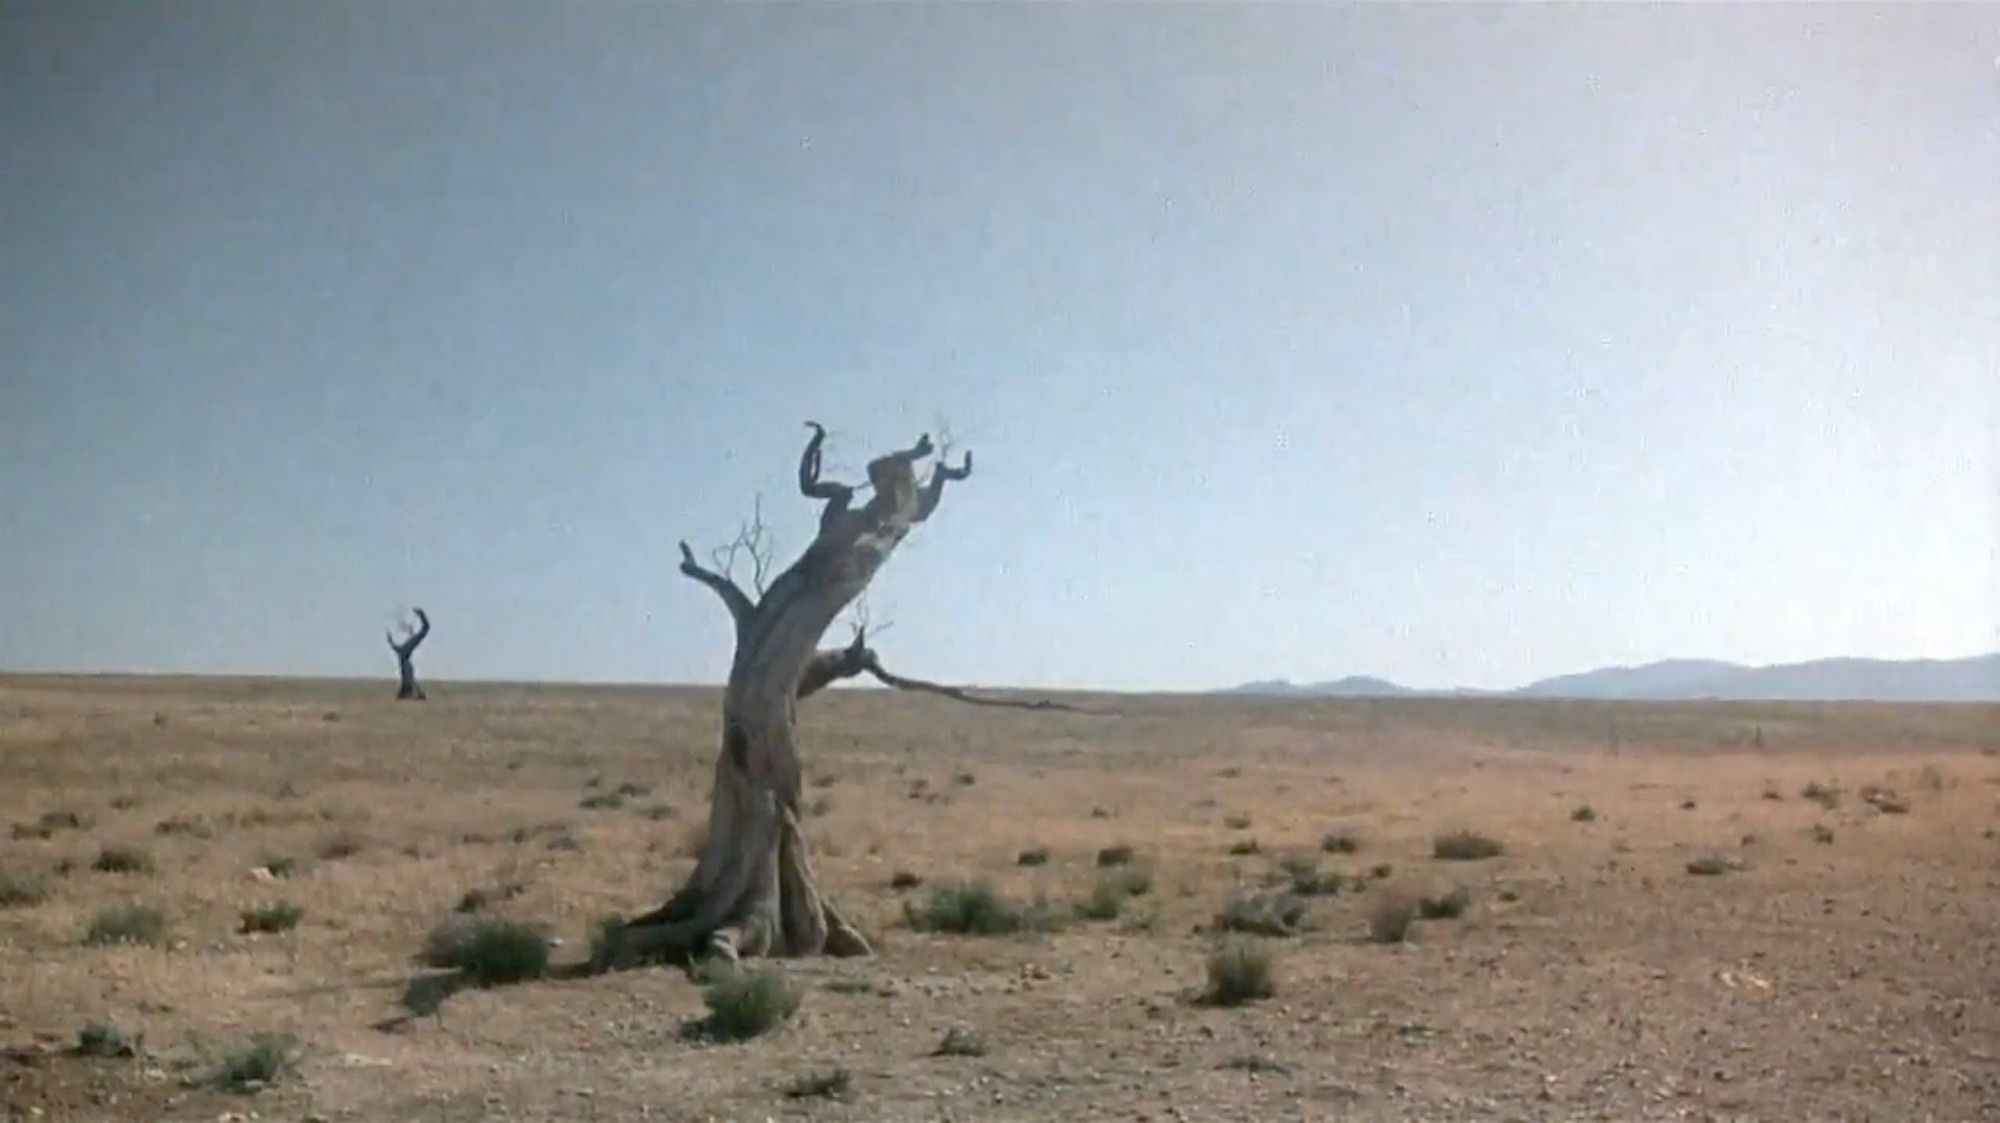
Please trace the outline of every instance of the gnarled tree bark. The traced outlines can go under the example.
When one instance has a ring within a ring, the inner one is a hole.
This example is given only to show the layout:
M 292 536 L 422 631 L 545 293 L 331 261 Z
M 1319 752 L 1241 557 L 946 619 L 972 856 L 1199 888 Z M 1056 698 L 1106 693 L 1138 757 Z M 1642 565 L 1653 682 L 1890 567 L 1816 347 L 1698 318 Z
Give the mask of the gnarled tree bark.
M 600 943 L 597 966 L 605 970 L 660 959 L 686 961 L 709 955 L 730 961 L 750 955 L 867 955 L 871 950 L 865 938 L 820 891 L 802 831 L 801 772 L 795 729 L 795 701 L 875 663 L 861 636 L 846 648 L 820 652 L 816 647 L 827 628 L 862 592 L 902 539 L 936 511 L 947 484 L 970 476 L 970 454 L 956 466 L 938 462 L 920 484 L 916 465 L 935 450 L 927 434 L 910 448 L 878 457 L 867 468 L 873 495 L 856 508 L 853 487 L 821 477 L 824 428 L 809 421 L 812 432 L 797 469 L 801 494 L 824 503 L 812 544 L 754 600 L 727 574 L 702 567 L 684 542 L 680 570 L 716 593 L 735 622 L 735 653 L 723 699 L 723 729 L 713 786 L 707 838 L 685 885 L 660 908 L 618 926 Z
M 398 700 L 425 700 L 426 696 L 415 675 L 412 658 L 414 652 L 430 633 L 431 624 L 425 611 L 421 607 L 413 609 L 420 625 L 399 641 L 393 632 L 386 633 L 389 645 L 397 657 L 399 669 L 399 681 Z

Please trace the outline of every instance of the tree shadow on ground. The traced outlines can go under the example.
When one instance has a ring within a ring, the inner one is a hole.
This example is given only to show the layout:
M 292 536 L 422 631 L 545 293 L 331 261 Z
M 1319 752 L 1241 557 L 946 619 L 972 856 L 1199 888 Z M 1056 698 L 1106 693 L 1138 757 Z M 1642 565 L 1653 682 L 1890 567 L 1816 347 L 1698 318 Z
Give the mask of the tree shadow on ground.
M 497 986 L 518 986 L 535 981 L 567 981 L 590 977 L 594 974 L 587 962 L 551 968 L 537 978 L 502 984 L 480 984 L 464 971 L 428 971 L 407 980 L 398 1001 L 405 1012 L 374 1023 L 370 1027 L 382 1032 L 398 1032 L 416 1020 L 430 1018 L 441 1020 L 443 1007 L 451 997 L 466 989 L 491 989 Z

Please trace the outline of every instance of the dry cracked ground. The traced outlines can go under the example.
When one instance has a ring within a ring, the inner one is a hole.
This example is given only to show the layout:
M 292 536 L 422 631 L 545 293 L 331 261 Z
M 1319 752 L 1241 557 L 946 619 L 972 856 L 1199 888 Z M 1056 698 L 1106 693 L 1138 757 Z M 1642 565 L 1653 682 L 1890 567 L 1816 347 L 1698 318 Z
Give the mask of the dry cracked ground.
M 689 974 L 666 966 L 592 977 L 578 972 L 598 917 L 654 906 L 690 866 L 716 733 L 716 693 L 704 690 L 436 684 L 428 704 L 396 704 L 382 682 L 0 678 L 0 1117 L 16 1120 L 1029 1120 L 2000 1119 L 2000 708 L 1098 697 L 1110 715 L 996 711 L 877 691 L 837 690 L 803 707 L 816 853 L 833 892 L 876 936 L 875 959 L 776 961 L 801 1002 L 770 1032 L 733 1044 L 689 1036 L 705 1000 Z M 456 988 L 414 960 L 433 927 L 460 907 L 537 926 L 556 941 L 548 974 L 511 985 Z M 957 935 L 912 928 L 942 886 L 979 879 L 1046 922 L 1010 935 Z M 1269 956 L 1275 994 L 1231 1007 L 1202 1000 L 1211 953 L 1226 946 Z M 1397 901 L 1456 891 L 1462 913 L 1417 920 L 1403 941 L 1372 938 Z M 1218 917 L 1244 901 L 1296 914 L 1289 934 L 1218 933 Z M 1456 830 L 1494 839 L 1501 853 L 1467 861 L 1437 857 L 1437 837 Z M 1131 860 L 1100 869 L 1099 851 L 1120 846 Z M 244 932 L 256 909 L 276 931 Z

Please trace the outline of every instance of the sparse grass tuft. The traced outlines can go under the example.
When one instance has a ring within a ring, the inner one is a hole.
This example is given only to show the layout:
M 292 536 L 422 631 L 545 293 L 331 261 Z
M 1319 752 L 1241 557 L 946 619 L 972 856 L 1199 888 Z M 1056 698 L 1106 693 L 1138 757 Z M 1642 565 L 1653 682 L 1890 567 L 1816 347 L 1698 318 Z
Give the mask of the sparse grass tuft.
M 768 969 L 741 969 L 713 979 L 704 989 L 702 996 L 710 1015 L 699 1024 L 702 1034 L 717 1040 L 732 1041 L 747 1040 L 774 1029 L 792 1016 L 800 1005 L 801 995 L 783 975 Z
M 86 945 L 97 946 L 121 944 L 153 945 L 159 943 L 165 932 L 165 918 L 158 908 L 132 903 L 105 907 L 97 912 L 86 927 L 83 940 Z
M 663 821 L 673 818 L 677 811 L 671 804 L 657 803 L 644 808 L 640 813 L 643 817 L 651 821 Z
M 1375 943 L 1400 943 L 1407 939 L 1418 913 L 1418 901 L 1409 894 L 1397 891 L 1388 891 L 1377 897 L 1372 906 L 1368 917 L 1369 937 Z
M 227 1090 L 246 1093 L 258 1091 L 276 1082 L 293 1065 L 293 1046 L 289 1039 L 274 1034 L 258 1034 L 241 1046 L 227 1053 L 211 1079 L 214 1084 Z
M 1202 997 L 1208 1004 L 1227 1007 L 1239 1006 L 1249 1002 L 1273 997 L 1277 991 L 1273 956 L 1268 950 L 1245 942 L 1233 941 L 1211 954 L 1206 963 L 1208 986 Z
M 129 1036 L 114 1026 L 102 1023 L 90 1023 L 81 1028 L 77 1034 L 75 1052 L 84 1056 L 103 1058 L 119 1058 L 135 1056 L 139 1052 L 140 1043 L 138 1039 Z
M 1347 831 L 1335 831 L 1323 835 L 1320 844 L 1320 850 L 1329 853 L 1351 854 L 1359 851 L 1361 845 L 1357 836 Z
M 1247 830 L 1252 824 L 1252 820 L 1248 815 L 1240 814 L 1232 814 L 1224 818 L 1224 826 L 1231 830 Z
M 1342 889 L 1342 876 L 1337 873 L 1323 873 L 1310 855 L 1286 855 L 1278 862 L 1280 871 L 1289 883 L 1291 891 L 1301 896 L 1336 895 Z
M 626 803 L 626 797 L 616 792 L 596 792 L 581 799 L 578 804 L 579 809 L 591 811 L 622 809 Z
M 1255 838 L 1246 838 L 1233 843 L 1228 850 L 1229 855 L 1238 857 L 1251 856 L 1261 853 L 1261 847 Z
M 335 831 L 322 840 L 317 852 L 321 859 L 327 861 L 335 861 L 347 859 L 356 855 L 366 848 L 366 840 L 359 833 L 347 828 L 343 828 Z
M 905 902 L 905 917 L 907 925 L 916 931 L 969 935 L 1001 935 L 1051 927 L 1052 919 L 1043 907 L 1033 906 L 1025 909 L 1011 901 L 989 882 L 978 880 L 969 882 L 952 882 L 934 887 L 923 903 Z
M 620 942 L 625 925 L 624 917 L 617 913 L 607 913 L 599 916 L 592 924 L 590 930 L 590 949 L 589 968 L 594 974 L 608 969 Z
M 1128 865 L 1134 860 L 1135 854 L 1133 847 L 1121 844 L 1102 848 L 1096 854 L 1096 865 L 1101 868 Z
M 1222 931 L 1280 937 L 1296 935 L 1307 912 L 1306 901 L 1289 892 L 1243 894 L 1230 899 L 1217 916 L 1215 926 Z
M 1723 858 L 1716 855 L 1703 855 L 1688 862 L 1686 868 L 1689 874 L 1699 876 L 1719 876 L 1729 871 L 1731 865 Z
M 303 909 L 288 902 L 278 902 L 243 910 L 241 914 L 241 933 L 278 933 L 296 928 L 304 914 Z
M 527 891 L 528 885 L 518 880 L 508 880 L 492 888 L 474 888 L 463 893 L 452 911 L 460 913 L 481 912 L 498 902 L 514 899 Z
M 1470 906 L 1471 894 L 1461 885 L 1440 896 L 1426 896 L 1419 899 L 1418 910 L 1421 917 L 1427 920 L 1454 919 L 1462 916 Z
M 1371 868 L 1368 876 L 1374 880 L 1385 880 L 1393 875 L 1394 867 L 1388 863 L 1380 863 Z
M 919 875 L 909 870 L 898 870 L 893 873 L 890 880 L 890 888 L 898 890 L 920 887 L 924 879 Z
M 48 885 L 44 878 L 0 874 L 0 908 L 14 908 L 35 906 L 43 903 L 48 898 Z
M 1830 827 L 1823 823 L 1816 823 L 1810 829 L 1811 836 L 1815 842 L 1824 845 L 1833 843 L 1835 839 L 1835 833 Z
M 1578 806 L 1571 812 L 1570 819 L 1574 822 L 1592 822 L 1598 819 L 1598 814 L 1592 806 L 1586 803 Z
M 1025 867 L 1037 867 L 1045 865 L 1049 862 L 1051 855 L 1050 848 L 1043 846 L 1038 846 L 1023 850 L 1017 855 L 1016 864 Z
M 1818 804 L 1829 811 L 1837 808 L 1840 802 L 1841 794 L 1836 786 L 1824 784 L 1817 781 L 1813 781 L 1806 784 L 1800 791 L 1801 797 Z
M 162 836 L 176 836 L 208 839 L 213 836 L 213 828 L 201 817 L 176 814 L 158 821 L 153 829 L 155 833 Z
M 291 877 L 300 870 L 296 859 L 288 856 L 266 856 L 260 863 L 259 868 L 265 870 L 273 877 L 282 879 Z
M 1090 896 L 1077 906 L 1077 913 L 1083 919 L 1100 921 L 1118 919 L 1127 901 L 1151 891 L 1151 876 L 1142 870 L 1128 868 L 1104 875 L 1096 883 Z
M 979 1057 L 986 1055 L 987 1046 L 982 1036 L 974 1029 L 953 1026 L 947 1030 L 939 1044 L 933 1051 L 933 1056 Z
M 852 1074 L 845 1068 L 836 1068 L 826 1072 L 809 1074 L 790 1082 L 784 1090 L 786 1097 L 796 1099 L 822 1098 L 835 1099 L 842 1097 L 852 1088 Z
M 1504 853 L 1504 846 L 1496 839 L 1469 830 L 1459 830 L 1437 835 L 1433 840 L 1433 857 L 1439 860 L 1465 861 L 1489 859 Z
M 102 848 L 92 862 L 92 869 L 102 872 L 123 873 L 150 873 L 155 867 L 152 856 L 144 849 L 132 846 L 115 845 Z
M 57 810 L 44 813 L 32 824 L 16 824 L 11 832 L 14 839 L 48 839 L 58 832 L 82 830 L 89 826 L 91 821 L 73 810 Z
M 546 972 L 549 958 L 549 942 L 540 932 L 526 924 L 460 913 L 452 915 L 431 929 L 420 959 L 428 965 L 458 971 L 476 986 L 502 985 L 539 977 Z

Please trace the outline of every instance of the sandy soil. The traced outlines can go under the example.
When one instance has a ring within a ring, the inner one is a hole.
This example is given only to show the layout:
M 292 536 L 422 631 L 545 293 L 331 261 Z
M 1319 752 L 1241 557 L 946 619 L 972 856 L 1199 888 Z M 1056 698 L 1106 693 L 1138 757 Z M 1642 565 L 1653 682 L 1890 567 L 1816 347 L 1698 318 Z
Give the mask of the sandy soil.
M 0 678 L 0 875 L 42 895 L 0 906 L 0 1118 L 71 1120 L 946 1120 L 1115 1119 L 1190 1120 L 1975 1120 L 2000 1114 L 2000 708 L 1099 698 L 1117 717 L 990 711 L 875 691 L 836 690 L 803 708 L 816 848 L 825 879 L 878 941 L 875 959 L 778 961 L 805 992 L 800 1012 L 776 1032 L 738 1045 L 693 1042 L 681 1030 L 704 1006 L 690 978 L 668 967 L 462 991 L 414 1017 L 404 1005 L 425 935 L 471 889 L 515 888 L 492 912 L 548 926 L 560 966 L 583 960 L 595 918 L 656 905 L 689 867 L 717 731 L 713 691 L 434 684 L 428 704 L 395 704 L 392 682 Z M 1118 918 L 1006 938 L 921 934 L 902 925 L 903 905 L 943 879 L 984 875 L 1012 895 L 1068 905 L 1091 891 L 1099 847 L 1130 844 L 1153 882 Z M 1217 913 L 1232 896 L 1269 887 L 1292 855 L 1367 884 L 1311 900 L 1305 932 L 1247 938 L 1275 955 L 1278 994 L 1234 1009 L 1198 1003 Z M 1409 943 L 1371 943 L 1367 918 L 1383 895 L 1463 886 L 1473 902 L 1462 918 L 1420 921 Z M 295 1067 L 254 1095 L 204 1084 L 220 1056 L 263 1031 L 294 1041 Z M 159 946 L 87 946 L 81 935 L 95 912 L 126 901 L 158 906 L 169 926 Z M 144 1036 L 136 1057 L 84 1058 L 69 1047 L 92 1021 Z M 1432 837 L 1453 828 L 1490 834 L 1506 851 L 1485 861 L 1435 860 Z M 292 932 L 242 934 L 241 910 L 281 899 L 305 910 Z M 787 1096 L 800 1077 L 845 1069 L 851 1084 L 838 1098 Z M 96 871 L 102 848 L 142 848 L 151 872 Z M 932 1056 L 951 1027 L 978 1031 L 984 1056 Z M 1321 853 L 1323 835 L 1355 835 L 1357 853 Z M 1829 807 L 1800 795 L 1813 782 L 1838 790 Z M 1047 866 L 1018 866 L 1020 850 L 1049 847 Z M 276 857 L 297 862 L 288 878 L 258 871 Z M 623 784 L 621 806 L 579 806 Z M 1711 856 L 1725 872 L 1697 877 L 1688 864 Z M 928 884 L 892 889 L 899 870 Z

